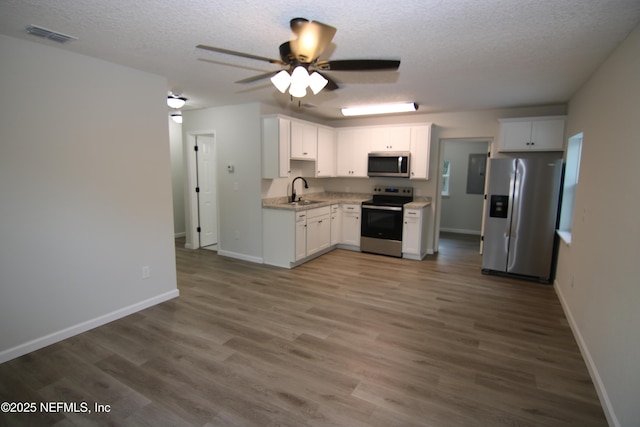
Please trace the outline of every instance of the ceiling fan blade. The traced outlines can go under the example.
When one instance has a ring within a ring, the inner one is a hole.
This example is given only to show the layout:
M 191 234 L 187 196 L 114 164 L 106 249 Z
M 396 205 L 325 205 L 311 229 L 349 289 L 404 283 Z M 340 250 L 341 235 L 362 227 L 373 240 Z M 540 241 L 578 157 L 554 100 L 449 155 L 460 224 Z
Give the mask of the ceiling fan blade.
M 299 29 L 297 39 L 290 41 L 291 50 L 298 61 L 304 63 L 310 63 L 319 57 L 325 50 L 331 42 L 336 32 L 336 28 L 316 21 L 301 22 L 296 25 Z
M 285 65 L 281 60 L 275 59 L 260 56 L 231 50 L 220 48 L 199 44 L 196 48 L 232 55 L 246 58 L 259 60 L 268 62 L 273 64 L 280 65 Z
M 249 83 L 260 80 L 272 77 L 280 71 L 279 69 L 278 71 L 265 73 L 236 81 L 234 82 L 237 83 Z
M 314 65 L 315 67 L 321 70 L 328 71 L 360 71 L 383 70 L 397 70 L 400 64 L 400 60 L 387 60 L 365 59 L 358 60 L 343 60 L 321 61 Z

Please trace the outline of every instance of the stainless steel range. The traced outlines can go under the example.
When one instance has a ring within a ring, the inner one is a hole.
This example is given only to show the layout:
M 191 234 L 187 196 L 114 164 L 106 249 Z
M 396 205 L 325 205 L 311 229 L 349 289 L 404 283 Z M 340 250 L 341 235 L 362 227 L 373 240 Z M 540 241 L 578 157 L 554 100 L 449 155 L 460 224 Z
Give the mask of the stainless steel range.
M 361 251 L 398 257 L 402 256 L 403 207 L 403 205 L 413 201 L 413 187 L 375 187 L 372 200 L 362 202 L 361 240 L 360 245 Z

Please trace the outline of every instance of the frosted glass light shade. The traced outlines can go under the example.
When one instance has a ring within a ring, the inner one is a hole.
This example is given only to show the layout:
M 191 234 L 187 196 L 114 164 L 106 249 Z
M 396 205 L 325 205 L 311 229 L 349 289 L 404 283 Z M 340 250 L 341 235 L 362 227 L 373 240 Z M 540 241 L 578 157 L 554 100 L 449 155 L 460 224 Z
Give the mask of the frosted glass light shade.
M 183 97 L 179 97 L 169 96 L 167 99 L 167 105 L 171 108 L 177 109 L 182 108 L 185 104 L 187 100 L 187 99 Z
M 179 124 L 182 124 L 183 120 L 182 115 L 180 114 L 172 114 L 171 117 L 173 121 Z
M 291 77 L 286 70 L 282 70 L 271 78 L 271 81 L 274 85 L 281 93 L 285 93 L 286 90 L 289 86 L 291 82 Z
M 318 73 L 317 72 L 313 72 L 309 77 L 309 86 L 314 94 L 318 93 L 327 85 L 328 81 L 328 80 Z
M 309 85 L 309 75 L 306 69 L 301 66 L 297 66 L 294 70 L 291 76 L 291 84 L 289 90 L 291 96 L 300 98 L 306 96 L 306 90 Z

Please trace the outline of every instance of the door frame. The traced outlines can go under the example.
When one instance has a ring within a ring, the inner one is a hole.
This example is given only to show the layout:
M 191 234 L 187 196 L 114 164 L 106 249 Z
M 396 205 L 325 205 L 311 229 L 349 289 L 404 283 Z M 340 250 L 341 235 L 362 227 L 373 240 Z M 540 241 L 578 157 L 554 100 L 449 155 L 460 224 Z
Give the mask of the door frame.
M 439 242 L 442 202 L 442 173 L 444 158 L 444 144 L 450 142 L 468 143 L 483 142 L 487 142 L 487 167 L 485 175 L 485 196 L 483 199 L 483 207 L 481 231 L 481 236 L 484 235 L 486 203 L 486 189 L 489 173 L 489 160 L 493 154 L 494 137 L 465 137 L 463 138 L 440 138 L 438 146 L 438 162 L 435 193 L 436 205 L 437 206 L 435 214 L 436 218 L 435 222 L 434 239 L 434 252 L 439 252 Z M 483 244 L 481 238 L 479 252 L 482 255 Z
M 214 140 L 213 149 L 213 154 L 217 163 L 218 155 L 218 142 L 215 130 L 199 130 L 187 132 L 185 142 L 185 163 L 187 175 L 185 194 L 185 216 L 186 220 L 185 241 L 186 239 L 185 248 L 192 249 L 198 249 L 200 245 L 199 233 L 197 230 L 199 222 L 198 218 L 199 214 L 198 199 L 195 189 L 198 181 L 197 170 L 197 163 L 196 153 L 194 149 L 196 145 L 198 136 L 212 136 Z M 216 225 L 218 237 L 218 248 L 220 248 L 220 238 L 219 203 L 216 203 L 217 214 L 218 220 Z M 217 173 L 215 178 L 216 194 L 218 198 L 218 175 Z M 215 167 L 218 173 L 219 168 Z

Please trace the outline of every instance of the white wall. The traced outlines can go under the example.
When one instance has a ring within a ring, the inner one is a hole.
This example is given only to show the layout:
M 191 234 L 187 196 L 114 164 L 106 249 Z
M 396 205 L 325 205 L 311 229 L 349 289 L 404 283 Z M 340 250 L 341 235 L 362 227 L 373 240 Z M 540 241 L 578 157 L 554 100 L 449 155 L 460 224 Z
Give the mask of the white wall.
M 470 234 L 481 234 L 483 207 L 483 194 L 467 194 L 467 181 L 469 154 L 482 154 L 485 158 L 488 150 L 488 143 L 484 141 L 455 140 L 455 141 L 443 141 L 444 153 L 444 159 L 450 160 L 450 196 L 442 198 L 440 230 Z
M 555 287 L 560 296 L 607 410 L 610 424 L 614 426 L 640 426 L 640 366 L 640 213 L 640 200 L 638 188 L 640 181 L 640 138 L 640 27 L 638 27 L 604 63 L 584 86 L 571 100 L 569 106 L 568 137 L 584 131 L 580 176 L 575 199 L 571 246 L 561 243 Z
M 5 101 L 0 105 L 0 362 L 7 360 L 152 304 L 177 296 L 172 214 L 170 162 L 166 104 L 167 83 L 163 78 L 41 44 L 0 36 L 0 91 Z M 142 279 L 142 266 L 150 267 L 150 278 Z
M 185 156 L 193 156 L 192 148 L 188 147 L 189 135 L 198 133 L 215 134 L 217 150 L 218 168 L 218 198 L 220 229 L 218 253 L 238 258 L 261 262 L 262 257 L 261 148 L 261 104 L 250 104 L 211 108 L 183 112 L 183 138 L 185 142 Z M 187 230 L 194 226 L 192 220 L 187 216 Z M 234 165 L 234 172 L 230 173 L 226 170 L 229 164 Z M 187 231 L 187 244 L 192 244 Z

